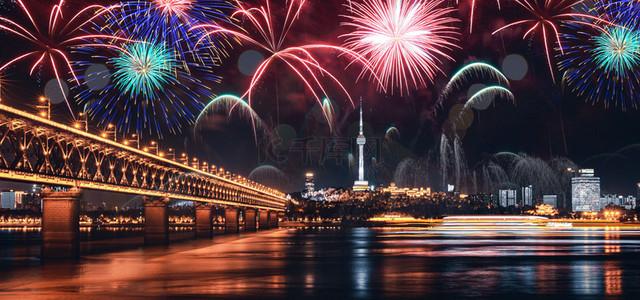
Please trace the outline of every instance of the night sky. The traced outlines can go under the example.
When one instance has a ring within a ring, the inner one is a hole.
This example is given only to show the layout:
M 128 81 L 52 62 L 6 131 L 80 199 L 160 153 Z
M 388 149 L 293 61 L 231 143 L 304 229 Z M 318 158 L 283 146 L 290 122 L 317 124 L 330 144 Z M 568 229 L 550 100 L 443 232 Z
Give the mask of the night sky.
M 528 63 L 528 72 L 522 80 L 512 80 L 510 89 L 515 97 L 515 104 L 500 99 L 484 111 L 476 111 L 472 126 L 460 134 L 468 165 L 472 168 L 493 154 L 502 151 L 521 152 L 547 160 L 557 156 L 565 156 L 585 168 L 594 168 L 601 178 L 603 193 L 636 194 L 636 182 L 640 181 L 640 113 L 633 108 L 605 107 L 603 103 L 587 103 L 561 84 L 551 82 L 539 35 L 522 40 L 523 29 L 519 27 L 491 36 L 493 31 L 516 18 L 521 11 L 510 1 L 504 1 L 501 12 L 492 0 L 477 7 L 473 34 L 469 34 L 469 1 L 461 0 L 457 14 L 460 19 L 460 49 L 451 53 L 455 60 L 441 65 L 444 72 L 435 78 L 435 82 L 401 95 L 397 90 L 392 94 L 379 91 L 366 79 L 355 82 L 361 68 L 354 66 L 347 68 L 349 61 L 330 52 L 318 52 L 321 63 L 342 81 L 356 102 L 359 97 L 364 98 L 365 136 L 381 142 L 388 128 L 394 125 L 400 133 L 400 147 L 393 149 L 392 159 L 385 161 L 388 156 L 374 151 L 378 163 L 383 163 L 386 174 L 379 175 L 375 183 L 388 185 L 397 162 L 406 157 L 425 158 L 438 147 L 444 112 L 439 112 L 434 118 L 435 103 L 448 78 L 467 63 L 476 61 L 488 63 L 501 69 L 505 56 L 512 54 L 522 55 Z M 182 134 L 166 134 L 160 144 L 171 145 L 237 173 L 247 175 L 254 171 L 254 178 L 276 184 L 286 192 L 302 190 L 304 172 L 316 172 L 316 185 L 320 187 L 353 185 L 354 176 L 345 152 L 323 151 L 322 143 L 336 140 L 346 143 L 347 152 L 355 151 L 354 137 L 357 133 L 357 109 L 338 93 L 331 99 L 337 113 L 337 129 L 334 135 L 330 134 L 319 113 L 315 100 L 285 65 L 276 65 L 256 91 L 254 109 L 282 140 L 275 151 L 265 151 L 263 140 L 255 143 L 251 127 L 238 118 L 219 116 L 207 120 L 207 127 L 194 133 L 191 127 L 184 128 Z M 320 43 L 341 44 L 340 35 L 348 31 L 339 25 L 346 11 L 343 1 L 310 0 L 287 38 L 285 45 Z M 27 76 L 30 64 L 22 63 L 9 68 L 3 75 L 2 103 L 27 109 L 34 104 L 50 77 L 45 72 L 38 76 Z M 250 78 L 238 70 L 240 55 L 248 50 L 257 50 L 264 55 L 268 54 L 255 47 L 236 44 L 216 71 L 223 78 L 221 83 L 211 87 L 217 95 L 228 94 L 240 95 L 247 89 Z M 0 31 L 0 62 L 4 62 L 17 54 L 22 42 Z M 71 122 L 65 104 L 56 104 L 53 118 L 62 122 Z M 17 11 L 12 1 L 0 1 L 0 15 L 15 16 Z M 273 11 L 283 15 L 283 1 L 272 2 Z M 38 1 L 45 18 L 47 5 L 55 1 Z M 282 170 L 281 174 L 263 165 L 271 165 Z M 72 6 L 85 1 L 70 1 Z M 452 105 L 465 99 L 453 99 Z M 93 1 L 108 4 L 116 1 Z M 556 68 L 556 78 L 562 77 Z

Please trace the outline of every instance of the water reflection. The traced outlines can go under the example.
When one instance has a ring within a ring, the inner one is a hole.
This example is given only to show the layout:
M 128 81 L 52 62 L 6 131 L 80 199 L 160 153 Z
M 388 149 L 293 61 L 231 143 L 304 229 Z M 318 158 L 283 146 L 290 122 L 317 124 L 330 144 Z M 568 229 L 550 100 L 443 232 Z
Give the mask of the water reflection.
M 371 243 L 370 239 L 372 235 L 372 229 L 368 228 L 354 228 L 351 233 L 351 237 L 353 253 L 352 264 L 352 280 L 354 284 L 354 296 L 361 298 L 364 298 L 368 296 L 369 283 L 372 270 L 369 251 L 371 247 L 370 243 Z
M 566 295 L 573 299 L 588 296 L 604 296 L 623 297 L 640 293 L 640 257 L 640 234 L 614 230 L 604 230 L 544 232 L 530 235 L 458 236 L 425 229 L 371 228 L 348 229 L 285 229 L 229 236 L 217 236 L 211 240 L 195 240 L 172 244 L 167 247 L 142 247 L 129 238 L 110 240 L 84 240 L 84 258 L 75 262 L 39 263 L 39 232 L 0 232 L 0 251 L 2 262 L 0 276 L 0 297 L 73 297 L 78 296 L 169 297 L 270 298 L 420 298 L 439 295 L 444 297 L 514 295 Z M 114 242 L 129 246 L 121 250 L 102 253 L 87 251 Z M 101 235 L 94 231 L 92 238 Z

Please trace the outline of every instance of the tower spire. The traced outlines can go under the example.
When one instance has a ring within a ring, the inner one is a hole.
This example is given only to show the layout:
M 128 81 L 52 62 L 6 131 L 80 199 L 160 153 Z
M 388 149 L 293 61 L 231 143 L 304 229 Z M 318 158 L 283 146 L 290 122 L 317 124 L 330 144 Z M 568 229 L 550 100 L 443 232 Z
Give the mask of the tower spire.
M 363 110 L 362 101 L 362 97 L 360 97 L 360 115 L 359 132 L 359 136 L 363 136 Z
M 358 180 L 355 181 L 354 186 L 354 191 L 363 191 L 368 189 L 368 182 L 364 180 L 364 153 L 363 149 L 366 142 L 366 138 L 364 137 L 363 126 L 363 111 L 362 98 L 360 98 L 360 115 L 359 130 L 359 134 L 357 138 L 358 152 L 359 156 L 358 157 Z

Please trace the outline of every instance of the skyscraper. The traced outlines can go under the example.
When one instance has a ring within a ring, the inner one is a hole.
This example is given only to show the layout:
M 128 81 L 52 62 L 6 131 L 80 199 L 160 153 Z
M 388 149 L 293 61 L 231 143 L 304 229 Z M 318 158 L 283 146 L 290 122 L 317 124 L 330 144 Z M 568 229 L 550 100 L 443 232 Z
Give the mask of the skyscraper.
M 364 137 L 363 128 L 363 116 L 362 99 L 360 99 L 360 117 L 359 130 L 359 134 L 357 138 L 358 152 L 358 180 L 354 181 L 353 191 L 363 191 L 369 189 L 368 182 L 364 180 L 364 146 L 366 142 L 366 138 Z
M 521 202 L 522 207 L 531 206 L 533 206 L 533 202 L 532 185 L 529 185 L 521 188 L 522 192 L 522 204 Z
M 305 176 L 305 191 L 307 194 L 312 193 L 313 193 L 315 189 L 314 178 L 314 173 L 308 172 Z
M 600 193 L 600 177 L 594 177 L 594 173 L 593 169 L 579 169 L 580 176 L 572 178 L 572 211 L 576 212 L 599 211 Z

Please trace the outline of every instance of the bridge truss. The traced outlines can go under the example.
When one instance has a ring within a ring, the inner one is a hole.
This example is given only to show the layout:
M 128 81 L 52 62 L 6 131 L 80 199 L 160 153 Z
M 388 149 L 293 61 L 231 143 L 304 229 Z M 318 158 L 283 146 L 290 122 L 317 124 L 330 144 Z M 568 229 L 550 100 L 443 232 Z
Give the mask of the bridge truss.
M 284 194 L 274 189 L 269 188 L 239 177 L 230 177 L 215 167 L 199 169 L 171 160 L 68 126 L 51 121 L 4 105 L 0 105 L 0 178 L 4 179 L 60 186 L 75 186 L 79 188 L 159 197 L 227 205 L 277 210 L 283 210 L 285 202 Z

